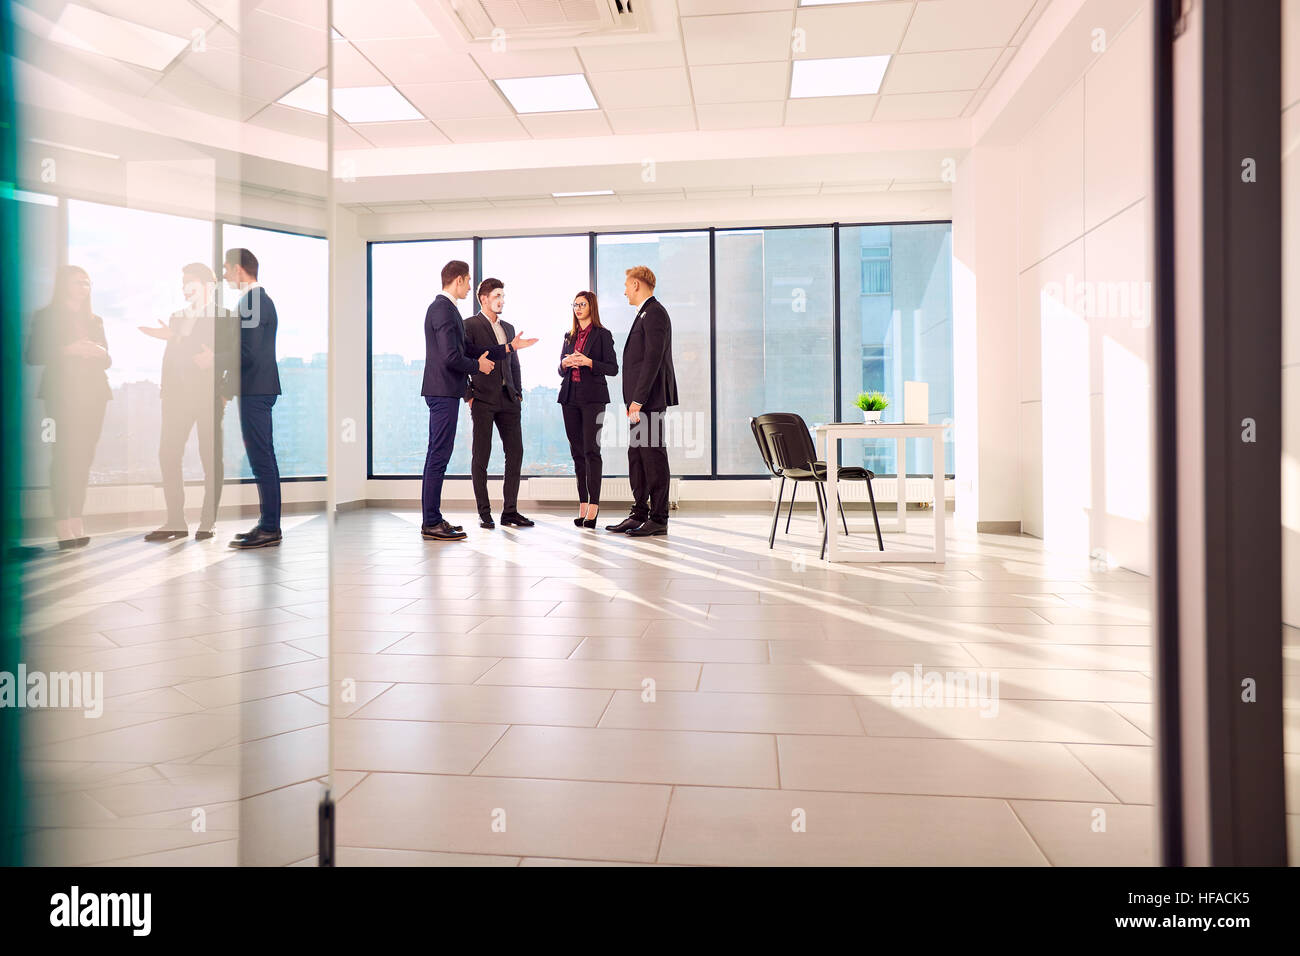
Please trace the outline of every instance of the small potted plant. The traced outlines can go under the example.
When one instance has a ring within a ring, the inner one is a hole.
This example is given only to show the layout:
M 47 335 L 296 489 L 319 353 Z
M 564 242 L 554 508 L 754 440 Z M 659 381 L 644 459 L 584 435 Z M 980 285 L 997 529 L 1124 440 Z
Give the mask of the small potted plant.
M 862 410 L 865 423 L 879 423 L 881 419 L 881 412 L 890 405 L 884 394 L 880 392 L 864 392 L 859 395 L 856 401 L 857 407 Z

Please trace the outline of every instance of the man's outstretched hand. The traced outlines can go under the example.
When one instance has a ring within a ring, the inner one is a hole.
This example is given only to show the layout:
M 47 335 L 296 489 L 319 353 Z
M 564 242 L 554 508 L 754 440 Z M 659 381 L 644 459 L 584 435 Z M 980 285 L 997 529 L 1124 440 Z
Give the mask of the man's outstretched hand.
M 518 332 L 511 343 L 512 348 L 517 350 L 529 347 L 537 343 L 540 339 L 536 338 L 523 338 L 521 332 Z

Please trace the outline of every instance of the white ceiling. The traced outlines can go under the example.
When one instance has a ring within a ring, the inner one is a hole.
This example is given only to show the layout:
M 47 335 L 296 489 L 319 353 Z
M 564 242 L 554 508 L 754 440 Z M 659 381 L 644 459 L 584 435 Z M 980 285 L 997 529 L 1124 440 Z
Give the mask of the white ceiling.
M 636 0 L 654 28 L 632 37 L 587 37 L 506 43 L 503 50 L 464 37 L 447 0 L 334 0 L 334 87 L 393 85 L 424 117 L 404 122 L 334 124 L 336 151 L 366 156 L 362 181 L 349 188 L 358 203 L 388 153 L 423 148 L 503 143 L 526 158 L 519 144 L 568 139 L 584 152 L 603 138 L 612 144 L 653 134 L 704 134 L 733 130 L 789 130 L 855 124 L 919 124 L 961 120 L 973 114 L 1050 0 L 888 0 L 799 8 L 793 0 Z M 23 56 L 68 82 L 117 89 L 133 96 L 239 121 L 260 129 L 325 140 L 324 117 L 275 102 L 313 76 L 325 76 L 328 43 L 324 0 L 241 0 L 213 0 L 77 0 L 83 5 L 178 36 L 198 38 L 162 71 L 153 71 L 51 43 L 34 44 Z M 793 60 L 879 54 L 892 55 L 878 95 L 791 100 L 788 96 Z M 517 115 L 493 82 L 496 78 L 585 73 L 600 109 L 588 111 Z M 844 176 L 838 171 L 784 169 L 788 188 L 844 190 L 859 182 L 864 189 L 939 187 L 927 144 L 917 149 L 927 164 L 909 174 Z M 738 155 L 714 187 L 746 190 L 782 188 L 746 171 L 748 156 Z M 507 184 L 486 183 L 459 202 L 518 196 L 517 176 Z M 68 0 L 20 0 L 39 17 L 54 23 Z M 448 200 L 431 180 L 427 191 L 408 177 L 409 200 Z M 663 184 L 632 179 L 618 193 L 663 192 Z M 550 195 L 549 174 L 537 174 L 530 195 Z M 528 0 L 534 10 L 563 0 Z M 708 182 L 691 182 L 681 188 L 708 188 Z

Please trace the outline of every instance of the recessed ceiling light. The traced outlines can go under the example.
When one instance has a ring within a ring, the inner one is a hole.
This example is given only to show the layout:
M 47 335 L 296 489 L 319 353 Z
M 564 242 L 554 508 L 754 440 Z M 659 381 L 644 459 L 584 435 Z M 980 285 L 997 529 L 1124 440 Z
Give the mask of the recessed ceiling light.
M 348 123 L 386 122 L 424 119 L 423 115 L 392 86 L 366 86 L 368 87 L 336 88 L 333 94 L 333 110 Z
M 517 112 L 521 114 L 531 113 L 588 110 L 599 109 L 584 74 L 577 74 L 509 79 L 499 79 L 495 82 Z
M 790 98 L 802 98 L 872 94 L 877 93 L 890 59 L 890 55 L 797 60 L 793 64 Z
M 67 4 L 49 34 L 49 39 L 58 43 L 157 71 L 163 71 L 180 52 L 190 45 L 190 39 L 176 36 L 74 4 Z
M 552 192 L 553 198 L 568 198 L 593 196 L 614 195 L 613 189 L 604 189 L 602 190 L 579 191 L 571 192 Z
M 284 105 L 313 112 L 323 116 L 326 114 L 328 101 L 328 83 L 323 77 L 312 77 L 280 98 L 277 102 Z

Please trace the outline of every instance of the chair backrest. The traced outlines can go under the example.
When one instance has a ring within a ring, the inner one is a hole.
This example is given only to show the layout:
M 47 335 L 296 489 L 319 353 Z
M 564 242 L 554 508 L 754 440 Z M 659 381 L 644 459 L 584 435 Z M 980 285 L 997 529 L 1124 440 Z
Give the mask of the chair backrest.
M 791 469 L 812 470 L 817 457 L 814 441 L 803 418 L 795 413 L 768 413 L 757 417 L 756 422 L 765 437 L 775 468 L 780 470 Z
M 779 472 L 773 463 L 772 454 L 764 434 L 758 423 L 758 419 L 751 417 L 749 420 L 750 425 L 761 455 L 766 466 L 773 475 L 779 477 Z

